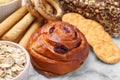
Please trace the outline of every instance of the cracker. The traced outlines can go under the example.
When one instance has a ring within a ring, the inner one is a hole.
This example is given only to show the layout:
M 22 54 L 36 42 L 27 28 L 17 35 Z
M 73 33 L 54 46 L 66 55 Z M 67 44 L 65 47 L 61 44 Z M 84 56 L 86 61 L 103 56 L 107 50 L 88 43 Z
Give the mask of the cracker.
M 83 19 L 85 19 L 82 15 L 76 14 L 75 13 L 68 13 L 64 15 L 64 17 L 62 17 L 63 20 L 65 18 L 65 20 L 70 20 L 72 18 L 76 19 L 76 18 L 78 19 L 81 20 L 81 19 L 83 20 Z M 75 21 L 73 20 L 73 22 Z M 65 16 L 67 16 L 65 17 Z M 66 17 L 68 17 L 66 18 Z
M 108 63 L 115 63 L 119 61 L 120 55 L 120 51 L 118 47 L 116 47 L 117 45 L 112 42 L 107 41 L 109 42 L 104 41 L 100 43 L 98 44 L 100 45 L 97 45 L 93 46 L 94 52 L 96 53 L 97 57 L 98 57 L 102 60 Z
M 69 13 L 65 14 L 62 18 L 62 21 L 67 22 L 68 22 L 73 25 L 77 27 L 85 36 L 88 42 L 92 47 L 94 51 L 98 58 L 104 62 L 113 64 L 114 63 L 118 63 L 116 62 L 120 61 L 120 50 L 117 45 L 113 42 L 111 36 L 104 30 L 103 26 L 98 23 L 95 21 L 88 19 L 86 19 L 80 15 L 76 13 Z

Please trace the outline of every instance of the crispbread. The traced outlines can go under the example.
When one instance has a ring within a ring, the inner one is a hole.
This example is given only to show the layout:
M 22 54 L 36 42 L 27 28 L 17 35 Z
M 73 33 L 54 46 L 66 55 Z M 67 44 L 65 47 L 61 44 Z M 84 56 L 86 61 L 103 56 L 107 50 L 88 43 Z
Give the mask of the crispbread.
M 105 62 L 110 63 L 115 63 L 119 61 L 120 59 L 120 50 L 117 46 L 117 45 L 112 42 L 107 41 L 109 42 L 103 41 L 101 41 L 98 45 L 94 45 L 93 47 L 94 51 L 97 56 L 98 57 Z
M 114 63 L 118 63 L 116 62 L 120 61 L 120 50 L 117 45 L 113 42 L 111 36 L 104 30 L 103 26 L 96 22 L 96 21 L 88 19 L 86 19 L 80 15 L 76 13 L 69 13 L 65 14 L 62 18 L 62 21 L 71 23 L 73 25 L 77 27 L 85 36 L 88 42 L 92 47 L 94 51 L 98 58 L 104 62 L 113 64 Z

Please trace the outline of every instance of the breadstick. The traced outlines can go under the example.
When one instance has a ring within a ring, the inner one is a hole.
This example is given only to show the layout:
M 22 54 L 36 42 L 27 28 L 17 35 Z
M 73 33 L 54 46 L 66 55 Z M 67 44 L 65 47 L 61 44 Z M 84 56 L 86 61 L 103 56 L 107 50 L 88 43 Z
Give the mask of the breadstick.
M 29 12 L 25 17 L 18 22 L 15 26 L 12 26 L 14 27 L 10 29 L 2 38 L 3 40 L 7 40 L 16 42 L 17 38 L 25 31 L 27 30 L 27 29 L 33 21 L 35 19 Z
M 23 46 L 25 48 L 27 48 L 27 46 L 29 39 L 33 32 L 41 26 L 43 21 L 42 22 L 42 18 L 41 21 L 35 21 L 28 30 L 20 41 L 19 44 Z
M 26 7 L 24 6 L 22 7 L 16 11 L 12 14 L 0 24 L 0 37 L 12 27 L 26 14 L 28 12 Z

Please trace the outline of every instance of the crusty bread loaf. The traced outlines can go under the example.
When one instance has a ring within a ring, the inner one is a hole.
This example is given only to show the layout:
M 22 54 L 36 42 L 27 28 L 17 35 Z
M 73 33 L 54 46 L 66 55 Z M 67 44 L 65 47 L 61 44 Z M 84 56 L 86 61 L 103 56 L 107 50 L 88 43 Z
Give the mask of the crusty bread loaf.
M 81 14 L 87 18 L 89 18 L 97 21 L 103 25 L 104 25 L 105 30 L 108 32 L 109 32 L 110 35 L 114 37 L 116 37 L 120 36 L 120 0 L 59 0 L 60 4 L 61 3 L 64 8 L 66 12 L 76 12 Z

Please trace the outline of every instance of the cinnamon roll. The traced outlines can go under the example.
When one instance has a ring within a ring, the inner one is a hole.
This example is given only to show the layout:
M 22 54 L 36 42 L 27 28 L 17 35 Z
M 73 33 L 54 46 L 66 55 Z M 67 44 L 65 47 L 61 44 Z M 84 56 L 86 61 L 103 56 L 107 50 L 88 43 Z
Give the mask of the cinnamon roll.
M 38 18 L 44 17 L 45 19 L 50 20 L 56 20 L 60 19 L 63 14 L 63 10 L 61 6 L 57 0 L 27 0 L 27 3 L 26 4 L 29 11 L 32 15 Z
M 63 75 L 75 70 L 76 69 L 80 67 L 87 57 L 89 53 L 89 49 L 88 44 L 85 37 L 77 28 L 70 24 L 65 22 L 59 21 L 55 21 L 57 22 L 51 22 L 46 24 L 42 26 L 43 27 L 34 32 L 30 39 L 28 46 L 28 50 L 30 54 L 31 58 L 31 60 L 32 64 L 37 71 L 47 76 L 54 76 Z

